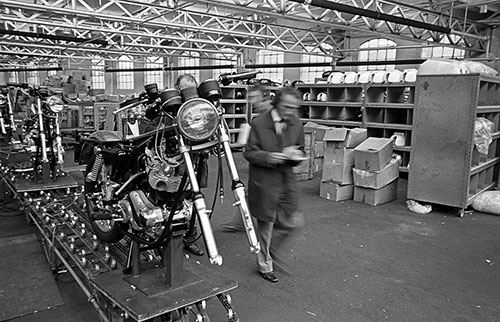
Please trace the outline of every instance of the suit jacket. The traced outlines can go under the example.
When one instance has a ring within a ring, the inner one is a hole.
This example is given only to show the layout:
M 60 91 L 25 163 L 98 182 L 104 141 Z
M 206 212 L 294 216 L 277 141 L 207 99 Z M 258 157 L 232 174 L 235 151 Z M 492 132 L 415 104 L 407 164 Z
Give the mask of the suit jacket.
M 262 221 L 273 222 L 276 220 L 276 210 L 281 208 L 283 216 L 291 216 L 298 210 L 296 178 L 291 168 L 300 162 L 294 161 L 287 161 L 286 163 L 276 165 L 268 163 L 267 159 L 270 152 L 281 152 L 285 146 L 296 145 L 303 149 L 304 147 L 304 129 L 302 123 L 299 118 L 294 117 L 289 121 L 285 130 L 280 137 L 276 134 L 275 126 L 271 114 L 269 110 L 254 119 L 245 150 L 244 156 L 249 162 L 248 198 L 250 211 L 253 216 Z

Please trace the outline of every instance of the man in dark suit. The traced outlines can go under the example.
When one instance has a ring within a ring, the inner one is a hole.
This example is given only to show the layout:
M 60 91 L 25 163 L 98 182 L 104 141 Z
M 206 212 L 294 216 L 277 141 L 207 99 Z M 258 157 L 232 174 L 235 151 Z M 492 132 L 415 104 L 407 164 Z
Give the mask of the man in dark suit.
M 277 91 L 270 110 L 254 119 L 244 155 L 249 162 L 249 172 L 248 195 L 250 212 L 257 221 L 257 236 L 261 245 L 261 252 L 257 254 L 257 262 L 259 272 L 263 278 L 273 283 L 279 281 L 274 273 L 273 261 L 278 260 L 280 250 L 298 228 L 304 226 L 304 219 L 298 205 L 296 180 L 292 168 L 305 159 L 304 146 L 304 129 L 300 120 L 295 114 L 300 105 L 300 93 L 292 87 L 283 87 Z

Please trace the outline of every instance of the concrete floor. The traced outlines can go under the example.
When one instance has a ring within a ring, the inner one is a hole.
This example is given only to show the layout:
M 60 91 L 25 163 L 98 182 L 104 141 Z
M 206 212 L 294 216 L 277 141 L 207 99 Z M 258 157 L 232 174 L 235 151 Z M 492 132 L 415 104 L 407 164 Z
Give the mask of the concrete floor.
M 272 285 L 257 274 L 254 256 L 250 253 L 245 234 L 223 232 L 218 224 L 228 221 L 234 211 L 230 205 L 233 199 L 227 172 L 224 172 L 225 204 L 217 203 L 212 220 L 215 236 L 220 252 L 224 257 L 224 265 L 212 268 L 238 282 L 238 288 L 230 292 L 236 312 L 242 322 L 259 322 L 282 321 L 290 322 L 321 321 L 357 322 L 388 321 L 450 322 L 499 321 L 500 303 L 500 217 L 471 211 L 463 219 L 456 216 L 455 210 L 438 206 L 429 214 L 423 215 L 410 212 L 405 206 L 407 180 L 400 179 L 398 198 L 393 202 L 375 207 L 350 201 L 334 202 L 319 197 L 319 173 L 312 180 L 300 182 L 302 208 L 306 216 L 306 226 L 293 242 L 287 256 L 293 275 L 286 275 L 277 270 L 279 282 Z M 45 321 L 64 321 L 87 322 L 99 320 L 95 310 L 69 275 L 62 275 L 56 282 L 66 303 L 62 307 L 10 320 L 16 322 Z M 14 217 L 0 216 L 0 237 L 31 232 L 35 229 L 27 225 L 22 216 Z M 222 305 L 215 299 L 210 299 L 207 309 L 212 321 L 226 321 Z M 237 152 L 235 158 L 243 181 L 247 181 L 247 163 Z M 215 159 L 211 158 L 211 180 L 215 179 L 216 168 Z M 197 258 L 203 264 L 209 266 L 207 258 Z M 211 200 L 214 192 L 208 190 L 204 193 Z

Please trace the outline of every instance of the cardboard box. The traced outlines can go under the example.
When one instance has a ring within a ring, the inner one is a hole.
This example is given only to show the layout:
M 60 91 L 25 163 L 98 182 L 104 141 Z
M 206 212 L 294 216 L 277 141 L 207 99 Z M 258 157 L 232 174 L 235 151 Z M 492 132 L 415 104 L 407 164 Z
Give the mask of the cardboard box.
M 313 144 L 313 155 L 315 158 L 318 157 L 323 157 L 324 155 L 324 142 L 322 141 L 315 141 Z
M 325 150 L 325 155 L 324 157 L 327 162 L 339 163 L 350 164 L 354 164 L 354 149 L 350 148 L 329 148 Z
M 318 124 L 314 122 L 308 121 L 304 126 L 304 128 L 305 132 L 309 132 L 313 133 L 315 137 L 315 141 L 322 141 L 325 133 L 326 131 L 331 129 L 331 127 Z
M 344 185 L 349 184 L 353 184 L 353 178 L 352 174 L 353 164 L 347 164 L 337 163 L 323 162 L 322 177 L 321 181 L 327 182 L 330 181 L 338 183 Z
M 386 138 L 382 138 L 370 137 L 363 142 L 354 149 L 355 168 L 361 170 L 378 171 L 384 168 L 390 161 L 392 157 L 393 149 L 393 140 Z
M 369 204 L 375 206 L 395 200 L 397 196 L 397 184 L 398 180 L 397 179 L 385 186 L 379 189 L 372 189 L 358 186 L 354 186 L 354 194 L 353 199 L 354 201 Z
M 353 171 L 353 177 L 354 185 L 374 189 L 379 189 L 385 186 L 399 177 L 399 166 L 400 162 L 396 159 L 393 158 L 382 170 L 378 171 L 372 171 L 362 170 L 354 168 Z
M 353 148 L 357 146 L 364 141 L 367 137 L 367 129 L 357 128 L 350 129 L 344 128 L 332 128 L 325 132 L 323 140 L 325 141 L 325 149 L 334 148 Z
M 313 173 L 320 172 L 322 171 L 323 167 L 324 158 L 322 157 L 317 157 L 313 159 Z
M 293 167 L 292 170 L 295 173 L 307 173 L 312 172 L 311 169 L 311 159 L 306 159 L 298 164 L 298 165 Z
M 340 185 L 336 183 L 330 182 L 320 182 L 320 197 L 322 197 L 333 201 L 337 201 L 348 200 L 352 199 L 354 192 L 354 185 Z
M 313 149 L 313 145 L 315 142 L 314 138 L 314 134 L 310 132 L 305 132 L 304 135 L 304 140 L 305 142 L 304 147 L 306 151 L 309 151 Z

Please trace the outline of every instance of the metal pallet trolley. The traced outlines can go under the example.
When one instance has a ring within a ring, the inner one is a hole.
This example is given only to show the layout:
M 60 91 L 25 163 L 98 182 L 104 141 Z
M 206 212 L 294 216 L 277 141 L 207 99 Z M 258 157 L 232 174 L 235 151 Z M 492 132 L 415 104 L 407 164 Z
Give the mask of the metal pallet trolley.
M 42 245 L 44 249 L 51 269 L 56 276 L 65 270 L 70 273 L 93 305 L 102 321 L 193 321 L 206 322 L 210 321 L 206 308 L 207 299 L 217 298 L 225 308 L 228 321 L 239 321 L 231 305 L 231 297 L 225 293 L 237 287 L 237 283 L 214 271 L 192 260 L 185 259 L 182 250 L 182 236 L 172 239 L 164 254 L 157 254 L 150 250 L 141 250 L 131 245 L 129 239 L 109 245 L 98 240 L 84 212 L 79 188 L 53 184 L 46 189 L 37 186 L 37 190 L 19 191 L 14 183 L 7 179 L 8 174 L 1 177 L 11 189 L 24 207 L 28 220 L 38 228 Z M 141 269 L 126 273 L 127 261 L 131 258 L 130 251 L 139 254 Z

